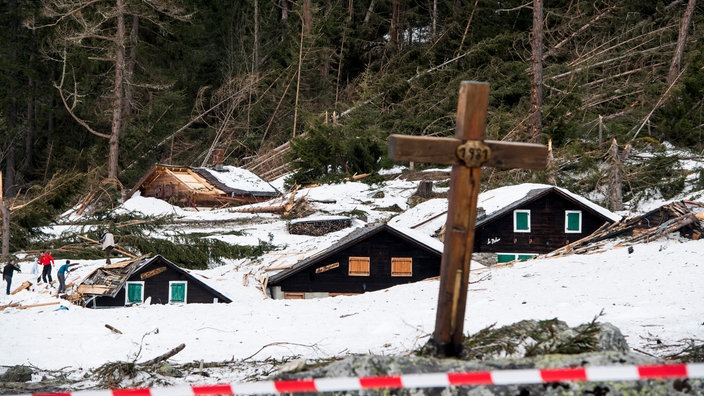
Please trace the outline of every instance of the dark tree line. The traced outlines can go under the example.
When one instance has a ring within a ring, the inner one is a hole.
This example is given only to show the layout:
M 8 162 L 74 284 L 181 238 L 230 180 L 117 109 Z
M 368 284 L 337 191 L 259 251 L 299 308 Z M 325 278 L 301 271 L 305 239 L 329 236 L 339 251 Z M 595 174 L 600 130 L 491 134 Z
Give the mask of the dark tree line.
M 558 156 L 578 142 L 600 145 L 597 128 L 622 142 L 644 137 L 702 148 L 704 72 L 701 67 L 702 8 L 695 1 L 537 0 L 533 1 L 447 0 L 248 0 L 244 1 L 142 0 L 69 1 L 65 0 L 4 0 L 0 2 L 0 80 L 0 132 L 4 202 L 10 211 L 42 193 L 51 210 L 34 210 L 24 226 L 47 220 L 91 191 L 102 191 L 112 200 L 131 187 L 153 163 L 207 165 L 212 148 L 225 148 L 227 163 L 235 164 L 295 138 L 315 140 L 297 145 L 301 180 L 320 178 L 326 173 L 378 167 L 383 163 L 383 143 L 388 133 L 453 135 L 457 91 L 461 80 L 480 80 L 492 83 L 488 139 L 552 141 Z M 319 160 L 312 151 L 335 144 L 334 154 Z M 340 137 L 327 144 L 325 136 Z M 646 124 L 649 131 L 635 129 Z

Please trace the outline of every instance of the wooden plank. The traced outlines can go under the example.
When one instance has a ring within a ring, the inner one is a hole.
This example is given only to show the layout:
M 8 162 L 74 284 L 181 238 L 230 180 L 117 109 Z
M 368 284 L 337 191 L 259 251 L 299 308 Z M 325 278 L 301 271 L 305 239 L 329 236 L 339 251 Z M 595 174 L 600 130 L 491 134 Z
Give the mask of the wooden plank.
M 399 161 L 411 161 L 425 163 L 443 164 L 450 165 L 454 164 L 458 159 L 455 153 L 462 140 L 455 138 L 442 138 L 422 136 L 409 136 L 393 134 L 389 136 L 389 157 Z M 540 170 L 545 169 L 547 165 L 548 150 L 546 146 L 538 144 L 509 142 L 486 140 L 482 142 L 491 148 L 491 155 L 485 166 L 497 168 L 518 168 Z
M 167 270 L 166 266 L 162 266 L 149 271 L 144 273 L 140 275 L 140 280 L 144 280 L 157 275 L 166 271 Z
M 88 285 L 82 284 L 77 288 L 77 292 L 85 294 L 101 294 L 111 289 L 110 287 L 99 285 Z
M 29 288 L 32 284 L 32 283 L 28 281 L 24 281 L 22 284 L 13 291 L 12 291 L 11 295 L 14 295 L 21 291 Z
M 12 305 L 0 306 L 0 311 L 1 311 L 7 308 L 24 309 L 39 307 L 46 306 L 57 305 L 61 303 L 57 301 L 57 302 L 42 303 L 29 305 Z
M 339 262 L 334 263 L 330 264 L 329 264 L 322 267 L 316 268 L 315 273 L 317 274 L 325 272 L 339 267 L 340 266 Z

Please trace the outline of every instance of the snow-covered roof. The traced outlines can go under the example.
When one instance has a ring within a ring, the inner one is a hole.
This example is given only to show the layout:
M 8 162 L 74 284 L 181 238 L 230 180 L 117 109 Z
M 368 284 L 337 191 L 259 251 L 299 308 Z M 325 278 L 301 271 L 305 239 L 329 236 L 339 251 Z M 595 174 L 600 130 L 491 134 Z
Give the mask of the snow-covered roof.
M 205 168 L 193 168 L 196 172 L 209 179 L 208 175 L 225 186 L 233 190 L 238 191 L 254 193 L 262 193 L 274 195 L 279 193 L 272 185 L 260 178 L 249 170 L 232 166 L 224 165 L 221 169 Z
M 479 194 L 478 201 L 478 207 L 484 209 L 486 218 L 488 218 L 503 209 L 509 208 L 516 203 L 524 201 L 549 189 L 553 189 L 567 196 L 607 218 L 613 221 L 618 221 L 622 217 L 598 205 L 583 197 L 573 193 L 563 188 L 544 184 L 528 183 L 524 183 L 516 185 L 506 186 L 490 190 Z

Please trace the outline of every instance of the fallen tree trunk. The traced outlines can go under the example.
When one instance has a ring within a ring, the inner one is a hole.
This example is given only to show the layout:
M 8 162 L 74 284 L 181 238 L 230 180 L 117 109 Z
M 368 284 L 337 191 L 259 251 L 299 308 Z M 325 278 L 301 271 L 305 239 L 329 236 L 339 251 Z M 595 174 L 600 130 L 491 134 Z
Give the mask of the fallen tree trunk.
M 138 257 L 130 253 L 120 249 L 116 246 L 115 246 L 113 250 L 115 251 L 123 254 L 134 259 L 137 259 Z M 82 235 L 78 235 L 78 237 L 91 242 L 98 244 L 100 243 L 99 241 L 92 239 Z
M 11 304 L 3 306 L 0 306 L 0 311 L 1 311 L 7 308 L 24 309 L 39 307 L 45 306 L 56 305 L 60 304 L 60 302 L 56 301 L 58 302 L 43 303 L 27 305 L 19 305 Z
M 164 354 L 159 356 L 155 358 L 142 363 L 140 364 L 143 366 L 147 366 L 156 364 L 169 358 L 175 355 L 185 348 L 185 344 L 180 344 L 180 345 Z

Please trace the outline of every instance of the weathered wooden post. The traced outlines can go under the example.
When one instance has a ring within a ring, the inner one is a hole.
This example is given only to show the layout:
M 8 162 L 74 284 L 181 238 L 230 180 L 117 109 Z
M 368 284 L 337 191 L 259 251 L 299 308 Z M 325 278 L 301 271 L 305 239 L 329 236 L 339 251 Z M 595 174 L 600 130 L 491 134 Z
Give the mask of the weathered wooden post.
M 456 138 L 441 138 L 395 135 L 389 137 L 389 157 L 395 160 L 447 164 L 452 165 L 443 256 L 441 263 L 441 277 L 435 329 L 430 343 L 441 357 L 457 356 L 462 352 L 463 331 L 471 258 L 472 254 L 482 165 L 502 168 L 546 169 L 547 164 L 547 147 L 539 144 L 484 141 L 489 85 L 481 82 L 463 82 L 460 88 L 456 118 Z

